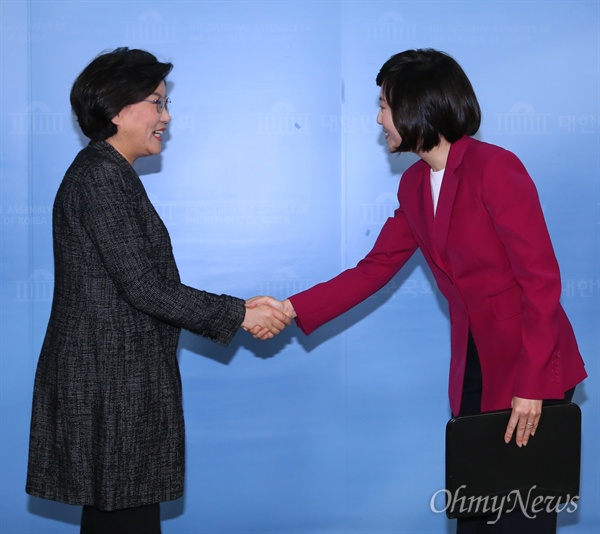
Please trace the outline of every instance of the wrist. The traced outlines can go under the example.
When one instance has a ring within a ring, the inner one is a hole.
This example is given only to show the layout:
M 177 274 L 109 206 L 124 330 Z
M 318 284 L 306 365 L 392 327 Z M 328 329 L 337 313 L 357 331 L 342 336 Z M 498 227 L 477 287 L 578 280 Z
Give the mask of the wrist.
M 289 299 L 286 299 L 282 302 L 284 310 L 284 313 L 293 319 L 297 317 L 297 315 L 291 302 Z

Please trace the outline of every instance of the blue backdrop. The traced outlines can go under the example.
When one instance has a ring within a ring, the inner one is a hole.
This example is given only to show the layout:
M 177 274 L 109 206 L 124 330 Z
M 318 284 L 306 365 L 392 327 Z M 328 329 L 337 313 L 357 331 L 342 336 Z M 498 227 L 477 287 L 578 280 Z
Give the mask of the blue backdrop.
M 169 85 L 173 119 L 162 156 L 139 160 L 138 172 L 171 233 L 183 280 L 192 286 L 246 298 L 260 293 L 285 297 L 354 265 L 371 247 L 386 217 L 393 212 L 399 175 L 415 159 L 409 155 L 390 156 L 376 121 L 379 93 L 374 81 L 380 66 L 393 54 L 407 48 L 432 47 L 448 51 L 464 66 L 480 99 L 485 119 L 478 137 L 517 152 L 537 184 L 562 271 L 563 303 L 573 323 L 590 377 L 575 395 L 583 410 L 582 497 L 577 512 L 560 516 L 561 533 L 596 533 L 600 530 L 599 387 L 598 377 L 600 284 L 599 261 L 599 1 L 539 1 L 80 1 L 0 0 L 1 92 L 1 290 L 0 533 L 78 533 L 79 509 L 28 497 L 24 492 L 32 382 L 52 299 L 51 207 L 60 179 L 85 141 L 71 115 L 68 96 L 73 79 L 98 52 L 119 46 L 142 47 L 175 64 Z M 241 332 L 226 349 L 184 332 L 180 348 L 187 430 L 187 478 L 185 498 L 163 506 L 165 534 L 351 534 L 449 533 L 455 527 L 430 499 L 444 484 L 444 426 L 450 414 L 446 395 L 449 354 L 448 312 L 419 254 L 388 286 L 349 313 L 307 337 L 293 326 L 271 342 L 262 343 Z

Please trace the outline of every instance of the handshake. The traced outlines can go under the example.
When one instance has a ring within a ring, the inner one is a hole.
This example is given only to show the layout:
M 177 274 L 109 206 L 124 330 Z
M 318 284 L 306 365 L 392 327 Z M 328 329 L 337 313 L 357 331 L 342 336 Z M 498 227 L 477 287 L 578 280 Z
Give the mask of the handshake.
M 291 324 L 292 319 L 296 317 L 296 313 L 289 299 L 281 301 L 269 296 L 258 296 L 247 300 L 245 304 L 246 308 L 245 318 L 241 325 L 244 330 L 252 334 L 254 338 L 265 340 L 270 339 L 282 331 L 285 327 Z

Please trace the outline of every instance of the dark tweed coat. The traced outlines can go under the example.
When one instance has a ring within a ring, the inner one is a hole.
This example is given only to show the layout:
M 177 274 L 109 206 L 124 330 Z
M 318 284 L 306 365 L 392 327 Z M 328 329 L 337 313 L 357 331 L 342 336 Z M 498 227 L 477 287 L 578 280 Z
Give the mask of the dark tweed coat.
M 71 504 L 91 505 L 107 511 L 176 499 L 182 495 L 184 472 L 184 430 L 181 384 L 176 352 L 181 327 L 225 345 L 230 341 L 241 324 L 245 313 L 243 300 L 193 289 L 180 283 L 168 232 L 149 200 L 140 179 L 128 162 L 106 142 L 93 142 L 80 152 L 65 175 L 56 197 L 53 214 L 55 285 L 51 315 L 35 378 L 27 483 L 28 494 Z

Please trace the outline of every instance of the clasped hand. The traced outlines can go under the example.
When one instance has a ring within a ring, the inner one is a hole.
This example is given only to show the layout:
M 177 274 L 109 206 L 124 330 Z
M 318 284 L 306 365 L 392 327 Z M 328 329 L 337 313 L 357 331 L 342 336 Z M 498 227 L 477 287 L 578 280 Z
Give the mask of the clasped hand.
M 245 331 L 250 332 L 255 338 L 263 340 L 271 339 L 282 331 L 285 327 L 290 325 L 292 319 L 296 317 L 295 311 L 289 300 L 281 301 L 269 296 L 257 296 L 246 301 L 246 312 L 242 327 Z

